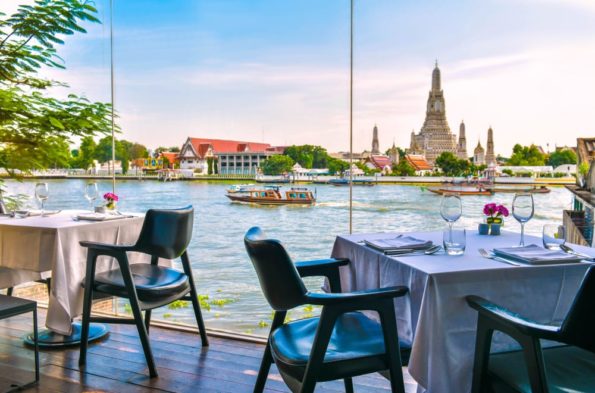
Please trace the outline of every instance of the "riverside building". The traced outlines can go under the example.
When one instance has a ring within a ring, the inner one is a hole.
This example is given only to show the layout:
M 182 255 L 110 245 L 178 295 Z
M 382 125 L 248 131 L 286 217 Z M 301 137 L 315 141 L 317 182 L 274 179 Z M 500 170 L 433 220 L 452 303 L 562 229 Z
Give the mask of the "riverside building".
M 255 175 L 258 171 L 263 161 L 269 156 L 280 153 L 278 149 L 273 148 L 269 144 L 261 143 L 214 139 L 196 138 L 189 137 L 182 147 L 179 155 L 180 169 L 191 169 L 200 174 L 217 173 L 223 175 L 229 174 L 238 175 Z

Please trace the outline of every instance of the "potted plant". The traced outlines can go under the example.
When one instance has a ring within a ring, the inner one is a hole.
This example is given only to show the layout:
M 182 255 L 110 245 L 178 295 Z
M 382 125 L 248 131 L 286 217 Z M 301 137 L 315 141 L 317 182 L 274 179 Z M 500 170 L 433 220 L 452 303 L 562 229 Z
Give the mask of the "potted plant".
M 118 196 L 114 193 L 109 192 L 103 195 L 103 197 L 105 201 L 105 208 L 109 210 L 115 210 L 116 208 L 116 202 L 119 200 Z
M 509 211 L 504 205 L 493 203 L 489 203 L 484 206 L 483 212 L 486 217 L 486 222 L 489 227 L 490 234 L 495 235 L 500 235 L 500 228 L 504 223 L 504 217 L 509 217 Z

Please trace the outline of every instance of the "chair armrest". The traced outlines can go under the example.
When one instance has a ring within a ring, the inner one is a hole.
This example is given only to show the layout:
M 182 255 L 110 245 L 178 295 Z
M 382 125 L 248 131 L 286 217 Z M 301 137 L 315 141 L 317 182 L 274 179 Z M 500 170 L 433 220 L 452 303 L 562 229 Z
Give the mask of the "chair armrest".
M 330 258 L 328 259 L 321 259 L 317 260 L 301 261 L 295 262 L 295 265 L 301 277 L 318 276 L 326 276 L 329 270 L 334 270 L 341 266 L 349 265 L 349 259 L 338 259 Z
M 103 243 L 88 241 L 80 241 L 81 246 L 101 252 L 125 252 L 134 250 L 134 245 L 118 245 Z
M 326 306 L 342 306 L 356 310 L 375 309 L 373 302 L 377 300 L 390 299 L 403 296 L 408 293 L 409 289 L 404 286 L 396 286 L 377 289 L 350 292 L 348 293 L 308 293 L 306 296 L 306 302 L 310 304 Z M 365 308 L 359 308 L 363 306 Z
M 514 330 L 529 336 L 547 339 L 559 340 L 560 327 L 556 326 L 546 325 L 524 318 L 517 314 L 505 308 L 490 302 L 487 300 L 478 296 L 472 295 L 465 297 L 469 306 L 475 309 L 479 312 L 480 317 L 485 317 L 499 325 L 501 327 Z

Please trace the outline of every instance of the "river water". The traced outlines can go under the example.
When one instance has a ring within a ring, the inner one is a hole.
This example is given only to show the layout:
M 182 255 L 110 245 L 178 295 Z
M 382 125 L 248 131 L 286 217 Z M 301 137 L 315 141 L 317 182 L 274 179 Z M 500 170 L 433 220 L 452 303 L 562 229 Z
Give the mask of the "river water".
M 188 181 L 162 183 L 154 181 L 118 180 L 116 192 L 120 196 L 119 211 L 143 212 L 150 208 L 172 208 L 194 205 L 196 212 L 193 239 L 189 251 L 199 293 L 203 295 L 203 310 L 207 326 L 254 334 L 266 334 L 272 313 L 261 292 L 257 278 L 243 246 L 243 235 L 249 227 L 259 225 L 271 236 L 281 240 L 294 260 L 329 257 L 336 235 L 348 232 L 349 210 L 349 188 L 324 185 L 315 185 L 318 201 L 315 206 L 261 206 L 232 203 L 225 197 L 226 189 L 232 183 Z M 354 187 L 353 232 L 373 232 L 439 230 L 446 226 L 439 213 L 441 198 L 418 186 L 379 185 L 372 187 Z M 562 210 L 571 208 L 572 195 L 562 187 L 552 187 L 552 193 L 535 195 L 535 216 L 526 226 L 528 233 L 540 234 L 543 224 L 561 222 Z M 83 196 L 85 180 L 59 179 L 49 181 L 50 197 L 46 203 L 47 209 L 88 209 L 89 205 Z M 497 194 L 491 197 L 479 196 L 463 197 L 463 216 L 457 225 L 475 231 L 481 221 L 483 204 L 494 201 L 511 207 L 513 194 Z M 191 308 L 182 306 L 178 308 L 165 307 L 154 312 L 155 317 L 167 320 L 194 324 Z M 6 181 L 7 192 L 32 195 L 36 181 Z M 290 317 L 296 318 L 316 312 L 309 307 L 291 312 Z M 506 221 L 506 229 L 520 231 L 520 225 L 510 216 Z M 110 181 L 98 181 L 100 195 L 111 190 Z M 310 279 L 307 286 L 316 291 L 322 283 L 317 279 Z M 125 312 L 129 309 L 122 303 L 121 310 Z

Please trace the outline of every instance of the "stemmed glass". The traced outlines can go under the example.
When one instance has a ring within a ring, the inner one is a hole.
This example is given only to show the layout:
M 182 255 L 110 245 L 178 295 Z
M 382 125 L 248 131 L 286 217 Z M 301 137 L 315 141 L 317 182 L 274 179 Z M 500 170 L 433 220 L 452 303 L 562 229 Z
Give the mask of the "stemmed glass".
M 441 203 L 441 208 L 440 213 L 443 219 L 448 223 L 449 227 L 449 239 L 453 238 L 452 237 L 452 228 L 454 223 L 461 217 L 462 213 L 462 202 L 460 196 L 455 194 L 444 194 Z
M 35 187 L 35 197 L 37 201 L 41 204 L 41 216 L 44 216 L 44 204 L 47 199 L 48 199 L 49 195 L 49 191 L 48 184 L 46 183 L 37 183 Z
M 84 196 L 90 204 L 91 206 L 91 210 L 93 213 L 94 209 L 94 202 L 98 196 L 98 188 L 96 183 L 94 182 L 86 183 Z
M 534 213 L 534 204 L 533 195 L 529 193 L 520 193 L 515 195 L 513 202 L 512 209 L 512 213 L 514 217 L 521 225 L 521 236 L 519 246 L 522 247 L 525 245 L 524 240 L 524 227 L 525 223 L 529 221 L 533 217 Z

